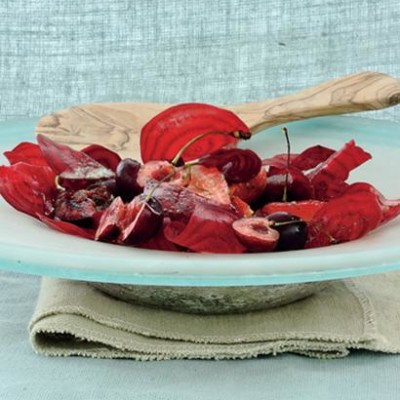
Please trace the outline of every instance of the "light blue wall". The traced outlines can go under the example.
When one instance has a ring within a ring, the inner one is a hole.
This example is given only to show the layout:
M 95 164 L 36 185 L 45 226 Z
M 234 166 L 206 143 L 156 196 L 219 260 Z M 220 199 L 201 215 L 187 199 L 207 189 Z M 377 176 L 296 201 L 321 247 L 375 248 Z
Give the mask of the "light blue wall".
M 140 1 L 124 0 L 0 0 L 0 120 L 39 115 L 80 103 L 114 101 L 149 101 L 166 102 L 201 101 L 226 104 L 257 100 L 286 94 L 332 77 L 368 69 L 381 71 L 400 77 L 400 4 L 398 0 L 246 0 L 144 0 Z M 400 110 L 396 108 L 373 116 L 400 120 Z

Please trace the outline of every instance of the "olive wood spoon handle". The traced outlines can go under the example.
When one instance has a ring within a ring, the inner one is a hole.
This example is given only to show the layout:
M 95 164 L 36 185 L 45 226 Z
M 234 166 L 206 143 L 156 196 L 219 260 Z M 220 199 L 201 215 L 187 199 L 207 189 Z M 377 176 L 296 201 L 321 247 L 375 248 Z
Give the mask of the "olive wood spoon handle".
M 314 117 L 340 114 L 379 109 L 396 105 L 400 102 L 400 83 L 397 79 L 381 73 L 373 72 L 363 72 L 326 82 L 302 91 L 287 96 L 265 101 L 224 107 L 238 114 L 254 133 L 282 123 Z M 140 159 L 139 136 L 142 128 L 150 119 L 171 105 L 156 103 L 105 103 L 77 106 L 42 117 L 36 128 L 36 133 L 46 134 L 58 142 L 63 143 L 79 148 L 89 144 L 96 143 L 109 147 L 120 153 L 124 157 L 131 157 Z
M 253 133 L 282 123 L 314 117 L 358 112 L 386 108 L 400 103 L 400 81 L 390 76 L 375 72 L 362 72 L 326 82 L 290 95 L 266 101 L 239 105 L 228 108 L 237 113 L 248 125 Z

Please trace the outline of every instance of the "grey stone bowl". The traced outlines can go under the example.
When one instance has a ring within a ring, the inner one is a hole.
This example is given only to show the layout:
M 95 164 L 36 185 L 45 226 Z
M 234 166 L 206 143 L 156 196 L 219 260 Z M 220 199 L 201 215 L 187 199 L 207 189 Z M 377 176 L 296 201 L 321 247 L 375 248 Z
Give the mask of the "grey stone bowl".
M 305 298 L 325 288 L 330 285 L 330 281 L 263 286 L 221 287 L 187 287 L 155 286 L 103 283 L 91 282 L 90 284 L 106 294 L 123 301 L 156 308 L 188 313 L 203 314 L 218 314 L 241 313 L 256 311 L 283 305 Z

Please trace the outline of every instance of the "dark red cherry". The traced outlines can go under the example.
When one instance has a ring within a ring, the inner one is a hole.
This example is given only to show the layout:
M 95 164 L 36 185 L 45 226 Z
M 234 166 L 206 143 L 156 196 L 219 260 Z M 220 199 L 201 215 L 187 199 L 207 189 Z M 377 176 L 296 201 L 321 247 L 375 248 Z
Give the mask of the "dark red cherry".
M 307 238 L 307 223 L 298 217 L 286 212 L 277 212 L 270 214 L 266 217 L 271 223 L 270 227 L 278 231 L 279 233 L 279 239 L 275 250 L 277 251 L 296 250 L 304 248 Z
M 138 185 L 137 181 L 137 177 L 139 169 L 141 168 L 141 164 L 137 161 L 130 158 L 126 158 L 121 160 L 116 169 L 116 188 L 117 194 L 121 197 L 124 202 L 130 202 L 134 197 L 142 192 L 142 188 Z

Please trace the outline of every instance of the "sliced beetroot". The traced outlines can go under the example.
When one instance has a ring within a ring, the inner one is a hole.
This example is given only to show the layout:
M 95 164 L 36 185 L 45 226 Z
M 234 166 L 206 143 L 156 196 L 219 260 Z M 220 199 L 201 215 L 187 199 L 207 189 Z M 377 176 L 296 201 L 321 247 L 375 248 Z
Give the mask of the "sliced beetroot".
M 345 182 L 349 176 L 350 172 L 371 158 L 371 155 L 355 144 L 354 139 L 344 145 L 342 148 L 334 153 L 327 159 L 307 175 L 314 189 L 314 197 L 318 200 L 327 200 L 336 197 L 345 191 L 348 185 Z
M 267 174 L 265 169 L 261 168 L 258 174 L 253 178 L 247 182 L 232 184 L 229 186 L 231 197 L 235 196 L 239 198 L 246 203 L 251 204 L 257 201 L 261 197 L 264 192 L 267 182 Z
M 345 242 L 360 238 L 380 225 L 382 218 L 382 210 L 377 197 L 374 193 L 364 190 L 354 191 L 350 188 L 344 194 L 327 202 L 314 216 L 309 225 L 309 234 L 306 247 L 310 248 Z
M 333 149 L 319 145 L 317 145 L 308 148 L 301 153 L 297 155 L 293 155 L 291 158 L 292 162 L 290 163 L 291 167 L 297 168 L 304 171 L 317 167 L 321 163 L 327 160 L 331 155 L 335 153 Z
M 99 180 L 105 180 L 114 178 L 114 172 L 99 163 L 83 152 L 77 151 L 65 145 L 57 143 L 47 137 L 39 134 L 37 137 L 40 148 L 47 162 L 54 172 L 59 175 L 59 183 L 65 187 L 71 189 L 80 189 Z
M 251 150 L 246 150 L 235 148 L 230 148 L 226 149 L 224 148 L 204 156 L 199 159 L 199 164 L 208 167 L 214 167 L 223 173 L 227 182 L 232 183 L 247 182 L 256 176 L 259 172 L 262 166 L 262 162 L 258 155 Z
M 145 242 L 138 245 L 137 247 L 144 249 L 152 250 L 173 251 L 182 251 L 182 248 L 173 243 L 166 238 L 164 234 L 164 231 L 171 222 L 168 218 L 164 218 L 163 226 L 157 234 L 149 240 Z
M 388 199 L 381 193 L 371 184 L 362 182 L 352 184 L 347 191 L 348 193 L 365 192 L 369 192 L 375 195 L 378 202 L 381 208 L 382 214 L 379 226 L 389 222 L 395 218 L 400 215 L 400 199 Z
M 192 140 L 202 135 L 204 136 L 186 149 L 182 155 L 183 161 L 193 160 L 217 150 L 222 147 L 234 144 L 240 139 L 248 139 L 252 135 L 245 123 L 232 112 L 212 105 L 196 103 L 187 103 L 170 107 L 154 117 L 142 128 L 140 139 L 141 155 L 143 162 L 154 160 L 166 160 L 170 161 Z
M 216 167 L 206 167 L 202 165 L 193 165 L 187 172 L 188 177 L 187 180 L 186 189 L 203 197 L 211 200 L 217 203 L 227 205 L 231 204 L 228 185 L 222 173 Z
M 254 213 L 249 204 L 244 201 L 238 197 L 236 196 L 232 196 L 231 199 L 231 203 L 236 212 L 239 217 L 247 217 L 245 218 L 251 217 Z
M 314 200 L 305 200 L 303 201 L 279 202 L 272 202 L 267 204 L 259 210 L 257 211 L 257 215 L 266 216 L 273 213 L 280 212 L 284 212 L 289 213 L 300 218 L 306 222 L 311 221 L 314 216 L 325 204 L 325 202 Z
M 93 240 L 96 232 L 92 229 L 86 228 L 81 227 L 69 222 L 57 220 L 55 220 L 44 215 L 37 214 L 37 217 L 44 223 L 51 228 L 57 231 L 71 235 Z
M 118 154 L 111 150 L 103 146 L 96 144 L 92 144 L 82 149 L 81 151 L 108 169 L 115 171 L 117 167 L 121 160 L 121 158 Z
M 171 222 L 164 231 L 165 237 L 170 241 L 189 250 L 204 253 L 242 253 L 247 250 L 239 241 L 236 236 L 232 227 L 232 224 L 237 218 L 235 214 L 211 203 L 199 203 L 196 206 L 187 224 L 180 222 Z
M 274 167 L 279 169 L 283 168 L 287 168 L 288 164 L 288 156 L 287 152 L 282 154 L 278 154 L 266 159 L 262 159 L 262 165 L 268 167 Z M 290 160 L 292 160 L 299 154 L 291 154 L 290 156 Z
M 19 211 L 37 218 L 37 214 L 49 214 L 51 211 L 51 202 L 57 192 L 55 184 L 55 176 L 52 170 L 46 166 L 38 166 L 19 162 L 11 166 L 0 166 L 0 194 L 10 205 Z
M 28 142 L 22 142 L 16 146 L 13 150 L 4 152 L 5 157 L 7 158 L 11 165 L 15 164 L 19 162 L 23 162 L 27 164 L 38 166 L 49 166 L 40 148 L 37 144 Z
M 123 219 L 120 223 L 121 229 L 121 233 L 118 239 L 119 242 L 127 244 L 136 245 L 147 241 L 157 235 L 163 223 L 163 210 L 161 205 L 157 199 L 153 197 L 148 198 L 146 195 L 139 195 L 133 199 L 130 203 L 126 205 L 126 211 Z
M 103 213 L 98 225 L 95 235 L 95 240 L 106 241 L 113 241 L 117 239 L 121 232 L 121 221 L 125 220 L 126 212 L 126 206 L 119 196 L 113 200 L 113 201 L 109 207 Z
M 179 186 L 166 183 L 157 184 L 155 189 L 150 185 L 146 187 L 144 193 L 148 194 L 148 193 L 152 192 L 152 196 L 157 199 L 160 203 L 164 212 L 165 217 L 169 218 L 174 221 L 177 220 L 188 221 L 197 203 L 204 201 L 202 197 Z

